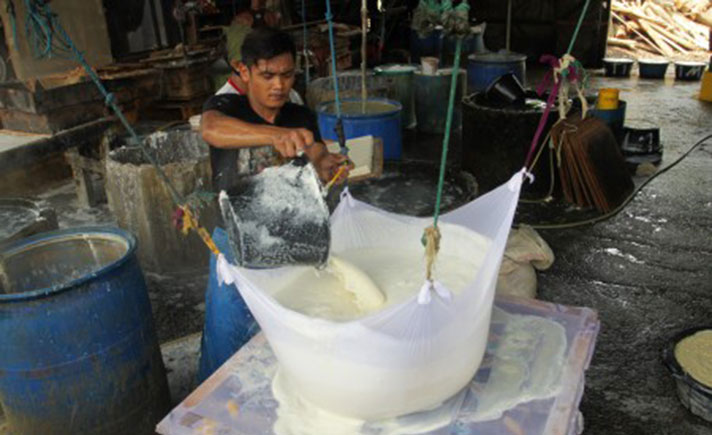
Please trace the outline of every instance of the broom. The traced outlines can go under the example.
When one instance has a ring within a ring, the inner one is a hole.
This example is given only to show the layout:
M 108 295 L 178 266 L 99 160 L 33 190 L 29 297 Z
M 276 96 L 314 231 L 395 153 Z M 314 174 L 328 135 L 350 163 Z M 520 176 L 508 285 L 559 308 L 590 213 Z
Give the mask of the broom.
M 620 205 L 633 190 L 634 185 L 614 136 L 606 124 L 593 117 L 581 119 L 578 115 L 573 115 L 555 125 L 551 132 L 552 140 L 557 153 L 559 170 L 564 196 L 567 201 L 585 208 L 593 207 L 601 212 L 608 212 Z

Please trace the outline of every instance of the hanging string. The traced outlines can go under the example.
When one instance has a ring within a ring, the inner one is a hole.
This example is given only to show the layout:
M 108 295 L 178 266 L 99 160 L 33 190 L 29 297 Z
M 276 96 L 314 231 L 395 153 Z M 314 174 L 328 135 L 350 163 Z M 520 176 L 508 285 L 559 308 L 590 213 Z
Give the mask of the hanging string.
M 303 23 L 303 53 L 305 61 L 305 77 L 306 86 L 307 88 L 310 82 L 310 70 L 309 59 L 308 40 L 307 20 L 306 11 L 306 0 L 302 0 L 301 4 L 301 8 Z
M 580 65 L 571 55 L 574 46 L 583 23 L 586 14 L 590 4 L 590 0 L 586 0 L 582 11 L 569 44 L 567 51 L 562 58 L 568 63 L 564 66 L 560 60 L 550 55 L 543 55 L 540 62 L 549 64 L 551 68 L 540 85 L 537 91 L 539 95 L 543 94 L 544 88 L 549 81 L 554 80 L 550 92 L 545 110 L 541 117 L 524 163 L 524 167 L 530 170 L 529 165 L 549 117 L 552 108 L 561 88 L 563 80 L 577 80 L 576 71 Z M 586 103 L 582 91 L 577 85 L 577 89 L 582 100 L 584 114 L 586 109 Z M 560 113 L 560 117 L 566 115 Z
M 341 120 L 341 106 L 336 65 L 336 57 L 333 26 L 333 16 L 331 12 L 331 7 L 330 0 L 326 0 L 326 12 L 325 17 L 328 23 L 329 45 L 330 43 L 332 78 L 333 77 L 335 97 L 335 102 L 337 118 Z
M 581 28 L 591 0 L 586 0 L 586 2 L 583 9 L 576 26 L 568 47 L 566 54 L 570 54 L 573 50 L 574 45 L 577 39 L 579 32 Z
M 25 0 L 27 11 L 26 31 L 29 39 L 33 39 L 37 48 L 44 46 L 44 49 L 36 53 L 36 57 L 50 57 L 58 50 L 68 53 L 72 59 L 78 62 L 105 98 L 105 104 L 111 108 L 129 134 L 132 141 L 136 144 L 153 167 L 160 178 L 167 188 L 172 200 L 185 213 L 184 230 L 194 229 L 213 253 L 218 254 L 217 248 L 206 230 L 199 225 L 196 217 L 190 211 L 187 205 L 187 201 L 181 196 L 172 184 L 154 156 L 149 152 L 146 144 L 141 140 L 120 109 L 113 94 L 107 91 L 98 75 L 85 59 L 83 52 L 78 49 L 59 21 L 56 14 L 52 11 L 47 3 L 30 0 Z
M 425 229 L 421 242 L 425 245 L 426 268 L 426 279 L 430 283 L 430 287 L 434 287 L 433 274 L 433 269 L 440 246 L 441 235 L 438 226 L 447 161 L 447 157 L 458 82 L 461 76 L 460 71 L 460 61 L 463 38 L 469 34 L 469 5 L 466 0 L 453 9 L 451 0 L 442 1 L 439 11 L 444 33 L 456 37 L 456 43 L 448 103 L 439 175 L 433 219 L 433 225 Z

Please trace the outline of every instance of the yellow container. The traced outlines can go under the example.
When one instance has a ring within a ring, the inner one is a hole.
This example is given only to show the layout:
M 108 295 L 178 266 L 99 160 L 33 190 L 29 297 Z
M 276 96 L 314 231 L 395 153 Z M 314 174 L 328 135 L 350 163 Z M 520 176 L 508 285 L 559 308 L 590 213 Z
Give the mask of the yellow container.
M 613 88 L 604 88 L 599 90 L 598 99 L 596 105 L 597 109 L 604 110 L 616 110 L 619 106 L 619 96 L 620 90 Z
M 712 71 L 706 71 L 703 76 L 702 80 L 702 84 L 699 99 L 703 101 L 712 102 Z

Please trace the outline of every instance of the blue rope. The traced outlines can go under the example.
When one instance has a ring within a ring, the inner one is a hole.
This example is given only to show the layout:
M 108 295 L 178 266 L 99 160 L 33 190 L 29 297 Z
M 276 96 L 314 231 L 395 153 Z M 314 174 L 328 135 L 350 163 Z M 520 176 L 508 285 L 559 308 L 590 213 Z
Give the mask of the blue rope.
M 147 149 L 118 106 L 114 94 L 108 92 L 98 76 L 85 59 L 84 54 L 75 45 L 58 20 L 56 15 L 50 9 L 48 5 L 44 2 L 42 10 L 35 7 L 34 0 L 24 0 L 27 7 L 28 20 L 26 26 L 28 37 L 34 40 L 35 48 L 39 48 L 40 44 L 45 46 L 38 57 L 51 57 L 55 49 L 65 50 L 72 55 L 74 60 L 80 64 L 105 98 L 105 102 L 114 112 L 130 135 L 132 141 L 137 144 L 145 156 L 154 167 L 162 180 L 168 188 L 174 202 L 178 205 L 184 205 L 182 197 L 176 190 L 152 154 Z M 42 37 L 36 33 L 41 31 Z M 56 42 L 54 36 L 58 36 Z M 45 40 L 44 45 L 41 38 Z
M 339 90 L 336 66 L 336 58 L 333 28 L 333 16 L 331 12 L 330 0 L 326 0 L 326 12 L 325 16 L 328 24 L 329 39 L 332 64 L 332 74 L 334 83 L 335 99 L 337 118 L 341 120 L 341 104 L 339 94 Z
M 306 4 L 305 6 L 306 0 L 302 0 L 301 6 L 302 10 L 303 28 L 303 48 L 305 59 L 305 78 L 306 86 L 308 86 L 310 82 L 310 77 L 308 53 L 308 46 L 307 27 Z

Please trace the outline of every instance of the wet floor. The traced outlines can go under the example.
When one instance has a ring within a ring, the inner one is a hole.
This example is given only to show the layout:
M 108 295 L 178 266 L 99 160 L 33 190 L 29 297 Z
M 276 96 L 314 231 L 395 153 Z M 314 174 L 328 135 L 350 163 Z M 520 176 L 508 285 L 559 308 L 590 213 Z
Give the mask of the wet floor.
M 581 408 L 584 416 L 585 434 L 711 434 L 712 425 L 686 412 L 676 397 L 673 382 L 661 360 L 661 351 L 671 337 L 681 330 L 700 325 L 712 325 L 712 161 L 712 140 L 692 153 L 679 164 L 650 182 L 622 212 L 608 221 L 578 229 L 541 231 L 557 256 L 554 266 L 540 275 L 539 295 L 541 299 L 569 305 L 587 306 L 598 310 L 602 325 L 595 354 L 586 377 L 586 387 Z M 664 153 L 662 167 L 671 163 L 703 136 L 712 133 L 712 105 L 694 99 L 700 84 L 649 81 L 633 78 L 628 80 L 594 79 L 593 86 L 613 86 L 623 89 L 622 98 L 628 102 L 627 124 L 653 123 L 660 127 Z M 636 185 L 645 180 L 637 178 Z

